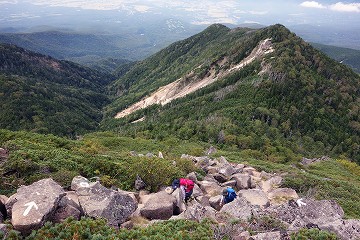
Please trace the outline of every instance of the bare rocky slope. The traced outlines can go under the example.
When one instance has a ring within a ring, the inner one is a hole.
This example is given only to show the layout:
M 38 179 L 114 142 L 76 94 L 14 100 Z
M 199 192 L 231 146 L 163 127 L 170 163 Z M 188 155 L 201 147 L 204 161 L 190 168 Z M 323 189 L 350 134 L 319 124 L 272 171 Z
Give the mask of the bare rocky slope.
M 251 52 L 249 56 L 245 58 L 239 63 L 229 69 L 224 70 L 216 71 L 215 67 L 220 67 L 221 70 L 226 64 L 230 64 L 227 57 L 223 57 L 216 61 L 211 67 L 206 75 L 201 78 L 197 78 L 194 73 L 195 69 L 185 76 L 171 83 L 161 87 L 149 96 L 144 98 L 136 103 L 116 114 L 115 118 L 121 118 L 126 116 L 140 109 L 143 109 L 150 106 L 154 104 L 159 104 L 164 105 L 174 100 L 185 96 L 196 91 L 213 83 L 219 79 L 226 76 L 234 71 L 237 71 L 241 69 L 245 66 L 251 63 L 256 59 L 260 60 L 265 55 L 274 51 L 271 43 L 271 39 L 268 38 L 259 42 L 259 43 Z M 201 68 L 202 66 L 196 67 Z

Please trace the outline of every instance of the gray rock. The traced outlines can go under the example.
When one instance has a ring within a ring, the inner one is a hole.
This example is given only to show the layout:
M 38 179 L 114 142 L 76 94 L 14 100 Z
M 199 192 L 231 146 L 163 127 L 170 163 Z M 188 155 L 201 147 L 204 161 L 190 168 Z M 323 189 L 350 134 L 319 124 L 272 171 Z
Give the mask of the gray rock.
M 270 204 L 266 194 L 263 191 L 259 189 L 250 189 L 246 190 L 240 190 L 238 193 L 238 195 L 246 199 L 250 204 L 251 205 L 257 205 L 261 207 L 268 207 Z
M 58 223 L 62 222 L 67 219 L 67 218 L 72 217 L 75 219 L 79 220 L 83 214 L 81 207 L 79 203 L 77 194 L 75 192 L 71 191 L 72 192 L 66 192 L 66 196 L 62 197 L 56 210 L 52 218 L 52 222 Z
M 235 200 L 227 204 L 226 204 L 221 208 L 220 213 L 225 213 L 229 215 L 230 215 L 230 217 L 242 220 L 248 220 L 252 215 L 252 208 L 248 201 L 244 198 L 240 197 L 237 197 Z
M 283 178 L 279 176 L 275 176 L 268 179 L 269 180 L 263 181 L 261 183 L 261 189 L 265 192 L 269 192 L 280 186 L 283 180 Z
M 208 155 L 210 155 L 216 153 L 217 151 L 215 147 L 211 146 L 208 150 L 206 150 L 205 154 Z
M 144 217 L 151 220 L 156 219 L 168 220 L 173 214 L 174 210 L 174 207 L 176 200 L 173 196 L 165 192 L 157 192 L 159 193 L 151 194 L 151 195 L 150 199 L 144 204 L 143 208 L 140 209 L 140 214 Z
M 196 184 L 194 184 L 194 186 L 192 196 L 195 198 L 201 196 L 203 196 L 204 195 L 200 187 Z
M 216 182 L 204 181 L 200 181 L 199 183 L 200 187 L 204 194 L 208 196 L 209 197 L 216 196 L 222 193 L 222 187 Z
M 9 214 L 11 211 L 11 221 L 14 229 L 26 234 L 30 233 L 32 230 L 40 228 L 46 221 L 50 220 L 56 209 L 60 200 L 65 194 L 65 193 L 61 186 L 51 179 L 44 179 L 27 186 L 23 186 L 18 189 L 16 194 L 10 197 L 6 204 Z
M 186 206 L 184 201 L 183 200 L 185 197 L 178 187 L 171 195 L 175 198 L 175 202 L 174 211 L 175 214 L 179 214 L 186 210 Z
M 308 199 L 307 199 L 302 202 L 306 202 L 306 206 L 304 206 L 300 207 L 300 213 L 303 218 L 306 219 L 307 223 L 312 223 L 318 225 L 328 224 L 328 223 L 337 221 L 342 219 L 344 215 L 344 211 L 343 210 L 337 202 L 333 200 L 324 200 L 316 201 Z
M 9 199 L 6 196 L 2 195 L 0 195 L 0 223 L 1 223 L 6 219 L 8 214 L 7 213 L 6 207 L 5 206 L 5 202 Z
M 336 233 L 337 236 L 344 240 L 359 240 L 360 238 L 360 220 L 356 219 L 357 220 L 351 219 L 349 220 L 340 220 L 327 224 L 320 226 L 321 229 Z
M 229 164 L 230 165 L 224 165 L 221 167 L 220 167 L 218 172 L 223 175 L 227 177 L 228 178 L 232 177 L 230 176 L 237 172 L 237 170 Z
M 215 211 L 213 208 L 204 206 L 195 201 L 195 203 L 190 206 L 181 214 L 183 219 L 193 220 L 196 221 L 200 222 L 202 220 L 206 218 L 211 219 L 215 219 Z
M 214 179 L 218 181 L 216 182 L 223 183 L 228 181 L 228 179 L 225 175 L 218 173 L 217 173 L 213 175 Z
M 294 199 L 298 199 L 299 197 L 295 190 L 288 188 L 276 188 L 278 189 L 274 189 L 269 192 L 268 191 L 268 196 L 271 203 L 274 204 L 282 204 L 287 202 L 290 200 Z
M 0 235 L 2 234 L 4 237 L 1 239 L 6 239 L 7 237 L 7 235 L 9 232 L 10 231 L 8 225 L 4 224 L 1 224 L 0 222 Z
M 252 239 L 257 240 L 282 240 L 280 231 L 275 231 L 277 232 L 270 232 L 260 233 L 256 235 L 252 236 Z
M 209 200 L 210 206 L 218 211 L 220 210 L 222 206 L 221 205 L 221 200 L 222 196 L 220 195 L 212 197 Z
M 237 182 L 235 181 L 237 180 L 232 180 L 225 182 L 220 185 L 223 187 L 230 187 L 234 188 L 235 187 Z
M 83 187 L 79 188 L 76 192 L 79 197 L 79 201 L 83 211 L 86 216 L 98 218 L 106 218 L 109 226 L 117 227 L 127 220 L 128 217 L 135 211 L 137 207 L 137 203 L 132 197 L 127 194 L 124 194 L 120 192 L 111 190 L 104 187 L 98 182 L 90 183 L 89 187 Z
M 330 158 L 326 156 L 322 156 L 321 158 L 316 158 L 310 159 L 303 157 L 301 161 L 301 164 L 305 165 L 309 165 L 315 163 L 323 161 L 326 161 L 330 159 Z
M 137 175 L 134 186 L 137 191 L 139 191 L 145 189 L 146 185 L 146 184 L 141 178 L 139 175 Z
M 236 182 L 236 187 L 238 190 L 245 189 L 249 189 L 251 185 L 251 179 L 249 175 L 247 174 L 243 174 L 239 173 L 232 176 L 231 180 L 235 180 Z
M 79 189 L 87 188 L 89 187 L 91 182 L 86 178 L 81 176 L 77 176 L 73 178 L 71 184 L 71 190 L 76 191 Z

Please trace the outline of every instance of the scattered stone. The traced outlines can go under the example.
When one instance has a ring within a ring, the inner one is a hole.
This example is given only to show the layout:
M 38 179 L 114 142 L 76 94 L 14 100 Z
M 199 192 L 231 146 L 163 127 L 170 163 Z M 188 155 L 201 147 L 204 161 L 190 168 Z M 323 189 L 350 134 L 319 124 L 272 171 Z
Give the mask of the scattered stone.
M 257 240 L 282 240 L 280 231 L 275 231 L 277 232 L 270 232 L 260 233 L 251 237 L 252 239 Z
M 255 168 L 251 167 L 246 167 L 244 168 L 243 169 L 243 173 L 244 173 L 254 176 L 254 173 L 257 172 Z
M 74 177 L 71 183 L 71 190 L 76 191 L 83 188 L 89 188 L 91 182 L 86 178 L 81 176 L 78 176 Z
M 301 164 L 304 165 L 308 165 L 319 162 L 324 161 L 326 161 L 330 159 L 330 158 L 326 156 L 322 156 L 321 158 L 313 158 L 311 159 L 303 157 L 301 161 Z
M 211 146 L 205 153 L 206 155 L 210 155 L 216 153 L 217 151 L 215 147 Z
M 216 182 L 204 181 L 200 181 L 199 184 L 201 189 L 204 193 L 206 195 L 210 197 L 217 196 L 215 195 L 220 195 L 222 192 L 222 187 Z
M 158 156 L 158 158 L 164 159 L 164 157 L 161 151 L 159 151 Z
M 153 158 L 156 156 L 152 153 L 148 152 L 145 156 L 149 158 Z
M 226 177 L 229 178 L 234 174 L 237 172 L 236 169 L 229 164 L 225 165 L 222 165 L 224 166 L 220 167 L 218 172 Z
M 234 188 L 235 187 L 237 182 L 235 181 L 237 180 L 232 180 L 225 182 L 220 185 L 223 187 L 230 187 Z
M 222 174 L 218 173 L 215 173 L 213 176 L 216 181 L 217 179 L 217 182 L 222 183 L 227 182 L 228 180 L 228 178 Z
M 145 189 L 146 185 L 146 184 L 141 178 L 139 175 L 137 175 L 134 186 L 137 191 L 139 191 Z

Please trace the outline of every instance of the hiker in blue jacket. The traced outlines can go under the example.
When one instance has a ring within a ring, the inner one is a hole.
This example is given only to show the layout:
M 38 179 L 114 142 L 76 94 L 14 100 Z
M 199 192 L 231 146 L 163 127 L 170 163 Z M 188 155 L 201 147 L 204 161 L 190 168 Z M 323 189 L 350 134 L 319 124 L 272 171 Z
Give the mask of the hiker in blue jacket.
M 223 190 L 222 195 L 221 201 L 220 202 L 220 206 L 221 206 L 228 203 L 233 201 L 237 196 L 235 190 L 233 188 L 229 187 L 227 187 L 227 188 Z

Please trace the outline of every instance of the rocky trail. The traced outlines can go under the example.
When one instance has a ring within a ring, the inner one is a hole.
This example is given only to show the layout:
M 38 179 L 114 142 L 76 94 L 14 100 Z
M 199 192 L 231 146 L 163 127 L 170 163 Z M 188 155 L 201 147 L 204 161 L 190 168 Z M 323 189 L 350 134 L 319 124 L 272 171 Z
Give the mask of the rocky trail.
M 9 197 L 0 196 L 0 230 L 7 234 L 7 225 L 2 221 L 9 219 L 14 229 L 25 235 L 29 234 L 33 229 L 38 229 L 48 221 L 56 223 L 64 221 L 68 217 L 79 219 L 83 216 L 95 218 L 105 218 L 110 226 L 117 228 L 132 228 L 139 223 L 135 220 L 140 218 L 145 220 L 147 224 L 172 219 L 187 219 L 197 221 L 209 218 L 225 228 L 230 228 L 229 222 L 235 220 L 241 223 L 253 224 L 254 228 L 251 235 L 241 225 L 228 231 L 233 239 L 289 239 L 290 234 L 302 228 L 317 228 L 334 232 L 341 239 L 360 239 L 360 220 L 344 219 L 344 213 L 342 209 L 334 200 L 316 200 L 308 198 L 300 199 L 295 190 L 280 187 L 283 180 L 282 176 L 265 172 L 260 172 L 248 165 L 229 163 L 224 157 L 212 158 L 208 156 L 198 157 L 184 155 L 181 157 L 193 160 L 195 164 L 206 172 L 206 176 L 201 178 L 194 172 L 185 177 L 196 182 L 191 200 L 186 204 L 179 200 L 178 189 L 171 193 L 165 191 L 166 186 L 158 192 L 150 193 L 142 189 L 144 185 L 139 177 L 135 185 L 137 192 L 127 192 L 120 189 L 110 189 L 103 187 L 99 181 L 92 182 L 81 176 L 77 176 L 72 180 L 71 191 L 65 191 L 61 186 L 51 179 L 44 179 L 27 186 L 20 187 L 15 194 Z M 233 187 L 237 192 L 238 197 L 232 202 L 220 207 L 221 191 L 228 186 Z M 277 226 L 271 229 L 255 228 L 263 217 L 270 217 L 278 222 Z

